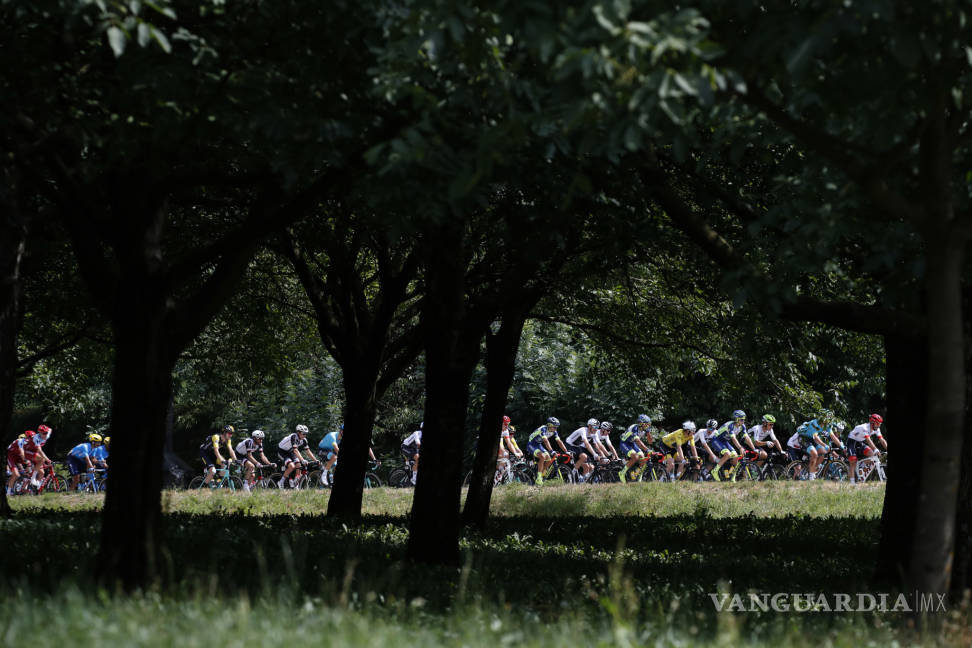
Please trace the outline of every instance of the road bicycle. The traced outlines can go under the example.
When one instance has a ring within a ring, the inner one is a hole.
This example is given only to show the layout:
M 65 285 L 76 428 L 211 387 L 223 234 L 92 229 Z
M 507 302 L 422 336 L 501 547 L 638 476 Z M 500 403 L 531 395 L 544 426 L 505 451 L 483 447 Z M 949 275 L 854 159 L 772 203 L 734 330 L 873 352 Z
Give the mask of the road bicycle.
M 388 485 L 397 488 L 410 488 L 414 486 L 412 482 L 412 471 L 413 461 L 411 457 L 405 457 L 403 454 L 404 460 L 404 466 L 400 466 L 392 469 L 388 476 Z
M 190 482 L 188 487 L 190 490 L 211 489 L 228 489 L 235 492 L 243 490 L 243 480 L 239 475 L 231 474 L 234 465 L 239 463 L 228 460 L 221 466 L 216 468 L 215 474 L 209 482 L 205 484 L 205 475 L 196 476 Z
M 887 453 L 872 454 L 872 455 L 858 459 L 856 469 L 856 478 L 859 483 L 865 482 L 869 480 L 874 481 L 886 481 L 886 459 Z
M 515 483 L 534 484 L 534 479 L 525 461 L 518 459 L 515 462 L 508 457 L 497 459 L 497 467 L 494 473 L 494 487 L 506 484 Z M 472 477 L 472 469 L 465 476 L 463 482 L 463 487 L 469 487 Z
M 80 474 L 77 491 L 88 493 L 96 493 L 105 491 L 107 483 L 105 476 L 107 471 L 105 469 L 95 468 L 91 470 Z

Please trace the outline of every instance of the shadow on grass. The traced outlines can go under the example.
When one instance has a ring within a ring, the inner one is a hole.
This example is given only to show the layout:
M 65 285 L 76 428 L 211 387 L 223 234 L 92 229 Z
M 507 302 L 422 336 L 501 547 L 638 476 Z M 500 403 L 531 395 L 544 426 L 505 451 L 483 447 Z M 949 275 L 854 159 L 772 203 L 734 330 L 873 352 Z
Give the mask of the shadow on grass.
M 274 588 L 295 588 L 309 595 L 345 600 L 351 597 L 409 602 L 418 599 L 431 608 L 444 608 L 463 600 L 486 599 L 553 613 L 567 600 L 596 606 L 608 590 L 611 570 L 624 575 L 639 598 L 660 601 L 687 595 L 704 601 L 721 580 L 735 592 L 867 592 L 879 530 L 877 520 L 848 518 L 711 518 L 703 512 L 671 517 L 496 517 L 484 533 L 467 533 L 462 542 L 464 565 L 449 567 L 417 565 L 404 561 L 408 521 L 403 517 L 369 516 L 353 527 L 321 516 L 169 513 L 164 518 L 163 589 L 255 594 Z M 23 510 L 14 520 L 0 522 L 0 572 L 6 585 L 29 580 L 36 586 L 55 588 L 66 582 L 88 583 L 94 573 L 100 530 L 100 513 L 47 510 Z

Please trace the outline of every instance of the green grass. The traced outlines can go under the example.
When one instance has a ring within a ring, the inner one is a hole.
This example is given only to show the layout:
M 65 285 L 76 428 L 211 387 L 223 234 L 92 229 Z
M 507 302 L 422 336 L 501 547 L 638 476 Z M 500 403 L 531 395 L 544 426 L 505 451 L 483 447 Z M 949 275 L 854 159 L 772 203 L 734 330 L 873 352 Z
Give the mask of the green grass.
M 840 614 L 715 613 L 709 592 L 887 592 L 870 581 L 883 487 L 852 488 L 833 484 L 620 484 L 611 486 L 547 488 L 507 487 L 497 490 L 490 527 L 462 538 L 463 566 L 454 568 L 416 566 L 404 560 L 411 491 L 384 489 L 367 492 L 363 524 L 352 527 L 321 517 L 328 493 L 166 493 L 164 584 L 156 591 L 129 598 L 89 587 L 99 530 L 100 497 L 51 495 L 14 499 L 17 517 L 0 523 L 0 596 L 0 638 L 6 646 L 42 626 L 45 644 L 148 645 L 236 645 L 293 640 L 326 645 L 389 645 L 394 642 L 422 646 L 588 645 L 882 645 L 918 642 L 901 614 Z M 969 610 L 963 607 L 952 611 L 946 634 L 925 636 L 925 645 L 969 645 Z M 45 561 L 24 560 L 40 551 Z
M 493 516 L 658 516 L 667 517 L 697 513 L 702 510 L 715 517 L 754 515 L 758 517 L 782 517 L 794 515 L 880 518 L 885 486 L 876 484 L 859 486 L 820 481 L 815 483 L 789 482 L 743 484 L 655 483 L 536 487 L 513 484 L 496 489 L 490 506 Z M 168 512 L 213 513 L 239 512 L 253 515 L 300 514 L 318 514 L 326 510 L 329 491 L 256 491 L 249 494 L 220 491 L 166 491 L 163 496 L 163 509 Z M 414 491 L 410 489 L 381 488 L 365 491 L 363 505 L 364 515 L 407 516 Z M 104 496 L 76 494 L 48 494 L 35 498 L 12 498 L 13 509 L 42 507 L 64 508 L 70 510 L 99 510 Z

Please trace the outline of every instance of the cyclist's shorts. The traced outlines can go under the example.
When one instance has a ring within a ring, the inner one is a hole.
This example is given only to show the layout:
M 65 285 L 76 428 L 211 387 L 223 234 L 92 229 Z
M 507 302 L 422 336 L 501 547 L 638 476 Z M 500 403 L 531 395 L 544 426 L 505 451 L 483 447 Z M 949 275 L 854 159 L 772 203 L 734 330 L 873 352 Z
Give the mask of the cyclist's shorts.
M 526 449 L 526 454 L 535 458 L 537 458 L 542 454 L 546 452 L 546 449 L 541 445 L 536 444 L 528 443 Z
M 731 448 L 727 442 L 720 438 L 714 438 L 709 441 L 709 445 L 715 455 L 720 456 L 725 454 L 736 455 L 735 451 Z
M 204 464 L 207 468 L 211 467 L 215 467 L 217 463 L 217 459 L 214 452 L 211 450 L 200 450 L 200 456 Z
M 619 450 L 621 455 L 629 460 L 639 454 L 643 455 L 643 453 L 636 445 L 627 443 L 622 441 L 619 446 Z
M 663 442 L 660 442 L 659 447 L 661 451 L 665 456 L 664 459 L 673 459 L 677 457 L 677 446 L 670 446 Z
M 298 462 L 296 455 L 294 450 L 284 450 L 278 448 L 278 457 L 281 461 L 283 466 L 289 463 L 294 463 Z
M 579 458 L 580 454 L 584 454 L 589 455 L 589 454 L 585 447 L 576 445 L 569 444 L 565 444 L 568 452 L 572 454 L 575 460 L 575 461 Z
M 19 452 L 13 451 L 7 451 L 7 468 L 11 473 L 15 470 L 19 470 L 20 456 Z
M 67 456 L 67 465 L 70 475 L 75 476 L 87 471 L 87 465 L 84 460 L 73 456 Z
M 402 454 L 406 455 L 410 460 L 417 454 L 419 454 L 419 449 L 418 445 L 414 444 L 403 444 L 401 447 Z
M 870 447 L 865 442 L 854 439 L 847 439 L 847 450 L 848 458 L 854 460 L 860 457 L 867 457 L 871 455 L 872 451 Z
M 787 453 L 791 461 L 800 461 L 806 457 L 806 450 L 794 448 L 788 445 L 786 448 Z
M 332 458 L 338 456 L 332 451 L 330 452 L 328 452 L 326 457 L 326 461 L 330 461 Z

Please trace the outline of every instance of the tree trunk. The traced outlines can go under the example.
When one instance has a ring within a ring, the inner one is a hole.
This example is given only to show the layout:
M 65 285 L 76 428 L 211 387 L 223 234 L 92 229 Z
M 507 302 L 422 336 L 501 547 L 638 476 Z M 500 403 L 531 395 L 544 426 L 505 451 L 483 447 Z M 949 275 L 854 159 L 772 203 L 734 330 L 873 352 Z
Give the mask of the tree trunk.
M 22 286 L 20 271 L 26 245 L 26 225 L 17 219 L 15 213 L 7 213 L 0 221 L 0 440 L 4 441 L 4 447 L 9 436 L 8 429 L 12 415 L 16 383 L 17 351 L 17 340 L 23 317 Z M 5 484 L 0 490 L 0 516 L 8 517 L 12 514 L 6 497 Z
M 921 467 L 913 458 L 922 456 L 925 437 L 924 428 L 927 406 L 927 344 L 924 338 L 885 336 L 887 420 L 886 431 L 889 441 L 902 449 L 890 460 L 881 524 L 881 538 L 879 547 L 876 576 L 879 581 L 895 586 L 903 586 L 907 580 L 906 568 L 912 549 Z
M 111 424 L 112 452 L 102 525 L 101 548 L 98 562 L 100 579 L 108 584 L 120 583 L 127 591 L 148 584 L 160 575 L 158 562 L 161 532 L 161 500 L 163 452 L 166 433 L 166 422 L 172 385 L 173 355 L 166 346 L 166 332 L 163 327 L 164 291 L 150 280 L 129 280 L 124 293 L 130 297 L 113 320 L 115 363 L 112 390 Z
M 427 260 L 425 299 L 420 322 L 426 355 L 426 395 L 423 434 L 417 485 L 413 503 L 407 554 L 413 561 L 438 564 L 459 564 L 461 468 L 463 442 L 471 377 L 478 358 L 483 329 L 471 321 L 465 299 L 465 257 L 462 246 L 462 224 L 454 220 L 443 225 L 429 245 L 434 251 Z
M 961 286 L 963 244 L 955 237 L 929 237 L 925 283 L 927 294 L 928 320 L 928 407 L 925 426 L 926 440 L 922 461 L 914 540 L 909 568 L 910 584 L 920 592 L 944 594 L 949 591 L 953 563 L 960 462 L 964 432 L 965 404 L 965 378 Z
M 340 446 L 340 457 L 335 470 L 334 484 L 328 504 L 327 515 L 355 520 L 361 517 L 364 478 L 377 407 L 376 388 L 378 377 L 377 363 L 364 361 L 358 362 L 351 361 L 343 370 L 345 399 L 344 431 Z
M 480 425 L 479 436 L 470 485 L 463 514 L 463 521 L 466 525 L 481 529 L 485 527 L 488 517 L 502 423 L 508 397 L 508 393 L 513 381 L 516 359 L 526 315 L 520 313 L 512 314 L 507 313 L 504 317 L 499 330 L 496 334 L 487 336 L 485 364 L 487 384 Z

